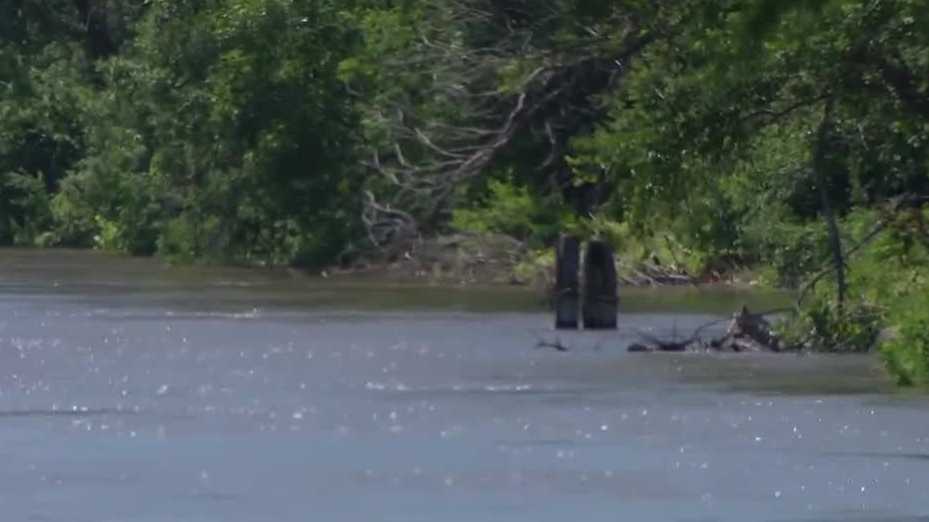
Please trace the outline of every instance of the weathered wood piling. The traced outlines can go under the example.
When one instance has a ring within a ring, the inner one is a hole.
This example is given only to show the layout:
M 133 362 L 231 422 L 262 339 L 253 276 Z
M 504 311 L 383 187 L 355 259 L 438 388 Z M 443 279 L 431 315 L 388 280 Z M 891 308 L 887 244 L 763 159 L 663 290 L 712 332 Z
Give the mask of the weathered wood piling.
M 556 280 L 554 292 L 555 321 L 557 329 L 577 329 L 579 325 L 580 307 L 579 282 L 580 242 L 576 237 L 564 235 L 559 238 L 556 250 Z
M 617 277 L 612 246 L 602 241 L 591 241 L 587 246 L 584 264 L 584 276 L 585 280 L 583 306 L 583 325 L 585 329 L 598 330 L 617 328 L 618 303 L 617 286 Z
M 556 250 L 556 280 L 554 292 L 555 321 L 557 329 L 577 329 L 582 318 L 584 328 L 594 330 L 617 329 L 618 300 L 617 291 L 617 278 L 612 247 L 608 243 L 601 241 L 591 241 L 587 247 L 584 262 L 584 276 L 583 307 L 579 287 L 580 241 L 575 237 L 567 235 L 560 237 Z

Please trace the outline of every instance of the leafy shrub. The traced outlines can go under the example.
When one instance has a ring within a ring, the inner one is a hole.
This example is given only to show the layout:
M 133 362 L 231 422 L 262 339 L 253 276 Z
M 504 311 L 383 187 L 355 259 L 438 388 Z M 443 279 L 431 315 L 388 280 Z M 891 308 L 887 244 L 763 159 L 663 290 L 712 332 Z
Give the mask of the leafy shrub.
M 866 352 L 875 348 L 881 330 L 882 316 L 878 307 L 862 302 L 849 303 L 840 311 L 832 299 L 821 296 L 816 296 L 803 306 L 802 310 L 790 321 L 785 324 L 782 331 L 787 345 L 819 351 L 834 352 Z
M 895 319 L 895 325 L 887 332 L 887 338 L 881 345 L 881 353 L 888 368 L 901 385 L 929 384 L 929 299 L 923 295 L 920 302 L 913 300 Z
M 533 197 L 526 187 L 499 180 L 491 180 L 488 184 L 486 197 L 480 204 L 467 208 L 454 209 L 451 225 L 458 230 L 479 233 L 502 233 L 523 241 L 527 241 L 538 247 L 550 242 L 559 234 L 560 205 L 547 205 Z
M 881 216 L 874 212 L 854 211 L 844 220 L 843 229 L 846 233 L 846 244 L 848 250 L 855 249 L 855 253 L 848 261 L 848 299 L 841 313 L 837 307 L 834 283 L 830 278 L 825 278 L 799 314 L 785 326 L 788 339 L 812 349 L 831 351 L 864 351 L 879 348 L 887 369 L 902 385 L 929 384 L 929 268 L 929 238 L 925 237 L 921 227 L 925 219 L 929 218 L 929 211 L 912 209 Z M 879 219 L 884 221 L 884 231 L 866 241 Z
M 820 222 L 800 223 L 772 219 L 770 220 L 760 220 L 748 227 L 747 234 L 751 237 L 746 240 L 756 245 L 759 258 L 772 269 L 774 276 L 774 285 L 779 287 L 796 288 L 810 275 L 822 268 L 824 261 L 828 259 L 827 237 L 825 228 Z
M 546 291 L 554 285 L 554 280 L 555 254 L 553 249 L 537 250 L 530 253 L 514 267 L 512 276 L 517 280 L 528 284 L 538 290 Z
M 185 217 L 181 217 L 170 220 L 162 228 L 157 243 L 157 253 L 171 263 L 190 263 L 196 260 L 199 254 L 197 234 L 193 223 Z
M 20 173 L 10 173 L 0 179 L 0 241 L 10 244 L 25 246 L 37 246 L 42 243 L 54 242 L 54 239 L 47 235 L 51 222 L 51 215 L 49 199 L 44 179 L 41 175 L 36 176 Z

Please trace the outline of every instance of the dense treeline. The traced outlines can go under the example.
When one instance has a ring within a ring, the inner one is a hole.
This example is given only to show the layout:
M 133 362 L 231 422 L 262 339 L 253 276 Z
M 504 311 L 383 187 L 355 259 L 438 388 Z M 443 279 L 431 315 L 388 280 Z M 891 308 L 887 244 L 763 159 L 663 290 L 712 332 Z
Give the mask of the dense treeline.
M 351 235 L 361 171 L 355 157 L 358 117 L 342 83 L 337 78 L 339 65 L 357 45 L 359 36 L 330 2 L 85 2 L 24 0 L 4 9 L 2 124 L 0 167 L 5 177 L 0 239 L 21 244 L 93 245 L 136 253 L 158 253 L 181 259 L 212 257 L 245 261 L 277 262 L 326 258 L 341 249 L 340 242 Z
M 929 1 L 917 0 L 148 0 L 5 0 L 0 15 L 0 243 L 21 245 L 88 246 L 190 261 L 202 259 L 261 264 L 345 262 L 368 249 L 391 249 L 413 238 L 458 229 L 508 233 L 541 249 L 563 229 L 608 238 L 627 253 L 698 275 L 755 266 L 769 283 L 800 289 L 801 303 L 787 333 L 796 343 L 822 349 L 865 350 L 880 346 L 891 369 L 904 383 L 929 380 Z

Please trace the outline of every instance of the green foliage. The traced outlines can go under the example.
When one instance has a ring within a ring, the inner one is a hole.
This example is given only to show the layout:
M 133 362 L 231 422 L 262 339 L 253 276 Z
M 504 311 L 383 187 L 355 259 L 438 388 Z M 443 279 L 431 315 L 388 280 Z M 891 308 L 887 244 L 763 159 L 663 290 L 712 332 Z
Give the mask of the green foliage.
M 898 207 L 894 201 L 913 200 L 913 206 L 924 209 L 929 193 L 929 83 L 929 26 L 925 1 L 861 1 L 777 2 L 758 0 L 750 2 L 694 3 L 692 15 L 673 35 L 649 47 L 623 89 L 612 98 L 613 119 L 590 136 L 575 139 L 574 168 L 584 173 L 605 169 L 615 189 L 609 208 L 614 217 L 630 224 L 641 238 L 670 232 L 711 266 L 716 258 L 771 265 L 779 285 L 800 286 L 819 273 L 824 277 L 789 328 L 792 338 L 818 350 L 865 351 L 881 344 L 890 368 L 905 381 L 921 382 L 925 373 L 925 342 L 918 334 L 926 288 L 925 225 L 900 225 L 901 218 L 920 214 L 909 206 Z M 833 257 L 826 222 L 837 220 L 842 249 L 848 255 L 846 301 L 841 303 L 830 267 Z M 871 238 L 868 231 L 879 221 L 888 222 L 890 231 Z M 885 341 L 887 331 L 894 332 L 893 341 Z M 818 150 L 823 161 L 813 161 Z
M 825 226 L 818 222 L 802 222 L 782 220 L 771 220 L 769 221 L 755 221 L 746 226 L 746 235 L 755 246 L 754 253 L 767 265 L 773 269 L 774 277 L 773 284 L 779 287 L 790 288 L 798 288 L 810 274 L 814 273 L 823 266 L 824 260 L 828 258 L 827 240 Z
M 852 266 L 851 284 L 860 292 L 861 299 L 876 304 L 881 313 L 881 332 L 879 346 L 888 368 L 901 384 L 929 384 L 929 343 L 927 337 L 929 322 L 929 238 L 926 225 L 929 220 L 929 210 L 909 209 L 883 216 L 888 228 L 856 258 Z M 858 237 L 863 233 L 864 225 L 850 227 Z
M 500 233 L 509 235 L 538 247 L 550 242 L 558 235 L 561 218 L 556 204 L 553 208 L 545 206 L 543 201 L 531 194 L 527 188 L 499 180 L 490 180 L 487 187 L 487 194 L 477 205 L 470 208 L 455 208 L 451 224 L 453 228 L 464 231 L 480 233 Z
M 636 267 L 645 264 L 650 265 L 665 266 L 676 272 L 681 271 L 698 275 L 705 265 L 702 253 L 683 246 L 676 235 L 672 232 L 672 226 L 660 226 L 648 231 L 634 228 L 629 223 L 616 221 L 600 216 L 594 216 L 588 220 L 582 220 L 568 225 L 567 230 L 584 239 L 598 239 L 606 241 L 614 247 L 621 265 Z
M 251 263 L 326 262 L 356 233 L 355 217 L 361 176 L 355 155 L 357 120 L 338 74 L 339 64 L 355 47 L 353 31 L 335 1 L 213 0 L 204 2 L 148 2 L 142 9 L 108 6 L 106 32 L 72 39 L 64 28 L 81 14 L 66 8 L 58 12 L 30 3 L 6 30 L 24 35 L 21 48 L 3 43 L 0 62 L 15 75 L 0 103 L 0 169 L 44 179 L 51 198 L 46 220 L 15 214 L 12 220 L 51 233 L 61 244 L 91 246 L 148 255 L 163 247 L 165 256 L 174 259 L 210 259 Z M 116 54 L 94 52 L 94 42 L 123 46 Z M 62 33 L 52 36 L 31 30 L 36 21 Z M 6 212 L 25 212 L 18 199 L 9 198 Z
M 882 321 L 880 309 L 865 302 L 856 301 L 838 309 L 833 296 L 817 295 L 804 305 L 798 316 L 794 318 L 787 324 L 784 332 L 786 343 L 791 346 L 798 346 L 817 351 L 838 352 L 869 352 L 875 347 L 880 333 Z
M 791 343 L 819 350 L 840 351 L 866 351 L 879 348 L 890 371 L 903 384 L 929 384 L 929 352 L 925 338 L 929 287 L 929 242 L 923 223 L 929 218 L 929 212 L 912 210 L 892 214 L 869 211 L 858 211 L 850 215 L 843 224 L 851 242 L 859 246 L 849 263 L 849 300 L 840 307 L 836 301 L 835 290 L 828 277 L 817 286 L 811 297 L 804 302 L 799 314 L 788 323 L 786 332 Z M 880 219 L 884 222 L 877 228 Z
M 35 176 L 19 173 L 9 173 L 0 180 L 0 240 L 10 244 L 25 246 L 43 246 L 53 240 L 43 233 L 51 223 L 51 214 L 45 180 L 41 175 Z
M 203 259 L 205 255 L 201 244 L 202 238 L 216 232 L 217 224 L 215 220 L 211 220 L 207 223 L 199 223 L 186 215 L 171 220 L 164 225 L 157 242 L 157 250 L 160 255 L 171 262 L 180 263 L 191 263 Z M 207 231 L 201 229 L 205 227 Z
M 543 291 L 550 289 L 553 283 L 552 276 L 555 265 L 555 255 L 553 249 L 547 248 L 543 250 L 531 251 L 527 256 L 514 267 L 512 276 L 515 280 L 523 282 Z
M 913 298 L 903 310 L 895 318 L 896 328 L 890 331 L 889 338 L 882 343 L 881 352 L 888 368 L 896 378 L 901 385 L 929 385 L 929 307 L 924 293 L 919 300 Z

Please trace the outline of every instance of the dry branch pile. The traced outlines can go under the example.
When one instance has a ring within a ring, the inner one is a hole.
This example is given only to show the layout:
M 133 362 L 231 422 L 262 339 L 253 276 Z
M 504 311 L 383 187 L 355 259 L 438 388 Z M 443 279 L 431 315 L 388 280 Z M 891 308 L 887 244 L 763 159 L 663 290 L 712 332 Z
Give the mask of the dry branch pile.
M 710 323 L 699 328 L 687 339 L 662 339 L 644 334 L 639 334 L 643 341 L 629 346 L 629 352 L 663 352 L 708 351 L 737 353 L 746 352 L 784 352 L 785 347 L 769 321 L 765 317 L 765 313 L 754 314 L 749 311 L 747 307 L 743 307 L 741 311 L 734 314 L 724 335 L 720 337 L 707 340 L 700 335 L 704 330 L 718 322 Z

